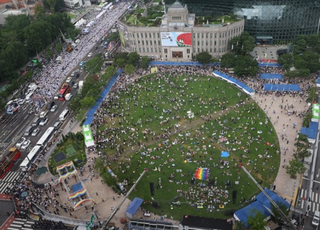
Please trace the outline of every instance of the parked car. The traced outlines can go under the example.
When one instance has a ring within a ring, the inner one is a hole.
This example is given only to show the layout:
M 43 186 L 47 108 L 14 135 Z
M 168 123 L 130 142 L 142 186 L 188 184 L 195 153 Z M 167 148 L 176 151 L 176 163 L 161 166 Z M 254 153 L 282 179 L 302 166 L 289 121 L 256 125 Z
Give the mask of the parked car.
M 44 118 L 42 118 L 39 125 L 42 126 L 43 126 L 48 122 L 48 118 L 46 117 Z
M 20 148 L 23 143 L 27 140 L 25 137 L 23 137 L 19 140 L 18 141 L 16 144 L 16 147 L 19 148 Z
M 56 130 L 58 130 L 62 124 L 62 122 L 58 121 L 56 122 L 55 123 L 53 126 Z
M 72 94 L 70 93 L 69 93 L 65 95 L 65 100 L 68 101 L 72 98 Z
M 31 136 L 37 136 L 40 131 L 40 128 L 37 128 L 33 130 L 31 134 Z
M 43 118 L 47 116 L 48 112 L 48 110 L 44 110 L 46 111 L 42 111 L 40 114 L 40 118 Z
M 78 83 L 75 83 L 73 86 L 74 89 L 77 89 L 78 87 Z
M 51 112 L 55 112 L 58 106 L 56 105 L 54 105 L 50 110 Z
M 69 83 L 72 79 L 72 77 L 69 77 L 66 79 L 66 83 Z
M 89 52 L 88 56 L 89 58 L 92 57 L 93 53 L 91 52 Z
M 25 141 L 21 146 L 22 151 L 23 150 L 26 150 L 29 146 L 31 143 L 31 139 L 30 141 L 29 139 Z

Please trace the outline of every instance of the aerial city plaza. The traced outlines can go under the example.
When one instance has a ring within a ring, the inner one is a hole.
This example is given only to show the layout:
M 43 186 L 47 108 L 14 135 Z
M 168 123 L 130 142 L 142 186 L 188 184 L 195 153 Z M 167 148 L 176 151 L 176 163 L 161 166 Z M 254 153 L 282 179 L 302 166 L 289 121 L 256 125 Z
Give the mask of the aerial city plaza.
M 221 230 L 242 229 L 262 230 L 267 229 L 318 229 L 320 213 L 318 141 L 319 111 L 318 88 L 320 84 L 320 40 L 319 31 L 320 1 L 260 1 L 242 0 L 214 1 L 162 0 L 96 2 L 66 0 L 62 2 L 38 4 L 9 2 L 3 3 L 0 50 L 9 57 L 1 60 L 0 97 L 3 110 L 0 117 L 0 176 L 1 230 L 58 229 L 217 229 Z M 11 41 L 7 39 L 10 34 L 20 34 Z

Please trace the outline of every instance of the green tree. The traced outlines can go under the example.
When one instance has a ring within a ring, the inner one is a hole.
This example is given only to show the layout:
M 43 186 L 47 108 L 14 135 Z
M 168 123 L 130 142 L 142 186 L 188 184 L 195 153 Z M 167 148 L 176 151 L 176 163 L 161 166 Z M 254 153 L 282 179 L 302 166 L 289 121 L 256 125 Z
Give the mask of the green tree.
M 151 60 L 148 56 L 143 56 L 140 63 L 141 68 L 146 69 L 148 69 L 149 65 L 149 64 Z
M 306 51 L 307 47 L 307 43 L 305 39 L 305 37 L 299 36 L 293 41 L 294 50 L 294 54 L 301 54 Z
M 248 218 L 248 224 L 252 230 L 263 230 L 266 225 L 267 227 L 267 222 L 265 221 L 265 217 L 261 212 L 257 210 L 253 210 L 251 214 Z
M 280 55 L 278 59 L 278 63 L 283 66 L 285 70 L 289 71 L 290 69 L 293 65 L 293 58 L 292 54 L 282 54 L 284 55 Z
M 126 66 L 125 64 L 124 70 L 126 74 L 130 75 L 134 73 L 135 69 L 136 68 L 132 65 L 128 64 Z
M 135 67 L 136 66 L 137 66 L 140 59 L 140 55 L 136 52 L 132 52 L 130 53 L 129 53 L 128 57 L 128 61 L 127 63 Z
M 236 67 L 235 66 L 235 55 L 230 53 L 228 53 L 224 54 L 221 58 L 221 67 L 230 68 Z
M 258 72 L 258 62 L 251 56 L 246 56 L 238 55 L 235 59 L 235 64 L 234 71 L 236 75 L 240 77 L 249 76 L 255 76 Z
M 271 207 L 271 211 L 273 214 L 273 218 L 277 224 L 282 217 L 279 210 L 272 205 Z M 279 208 L 286 216 L 288 215 L 290 210 L 282 203 L 278 202 L 277 202 L 276 203 Z
M 110 34 L 112 35 L 109 36 L 109 40 L 112 41 L 117 41 L 119 38 L 119 33 L 118 32 L 114 32 Z
M 94 97 L 90 96 L 87 96 L 80 101 L 81 107 L 82 108 L 89 108 L 95 104 L 96 102 Z
M 53 51 L 49 48 L 47 48 L 46 51 L 46 57 L 50 59 L 52 59 L 54 54 Z
M 126 60 L 121 58 L 119 58 L 115 60 L 114 63 L 117 67 L 122 68 L 123 68 L 126 62 Z
M 237 37 L 232 38 L 230 42 L 231 48 L 237 55 L 245 55 L 243 56 L 249 55 L 252 50 L 253 52 L 253 50 L 255 46 L 255 41 L 254 37 L 250 36 L 251 35 L 247 32 L 245 31 L 239 36 L 241 37 L 235 36 Z
M 304 173 L 304 172 L 306 169 L 302 162 L 298 159 L 297 158 L 293 158 L 293 159 L 289 161 L 289 165 L 285 165 L 286 171 L 290 176 L 291 178 L 295 178 L 297 174 L 299 174 Z
M 204 65 L 208 64 L 209 63 L 210 63 L 212 56 L 208 53 L 210 52 L 205 51 L 205 52 L 198 53 L 196 56 L 196 61 Z

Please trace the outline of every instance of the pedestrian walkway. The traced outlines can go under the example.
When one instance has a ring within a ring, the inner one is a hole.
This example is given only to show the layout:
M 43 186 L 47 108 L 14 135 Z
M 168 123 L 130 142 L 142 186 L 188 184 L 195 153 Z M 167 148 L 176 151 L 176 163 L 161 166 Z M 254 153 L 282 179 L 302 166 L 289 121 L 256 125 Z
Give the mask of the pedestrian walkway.
M 6 191 L 7 191 L 13 188 L 13 187 L 16 183 L 21 181 L 23 173 L 21 172 L 14 172 L 10 171 L 1 179 L 0 180 L 0 194 L 2 193 L 6 193 Z
M 309 211 L 313 212 L 313 213 L 317 210 L 319 210 L 320 206 L 320 194 L 316 192 L 312 191 L 312 194 L 309 200 L 308 194 L 309 190 L 305 189 L 301 189 L 300 192 L 300 197 L 299 195 L 297 199 L 297 203 L 296 207 L 303 209 L 305 209 L 305 204 L 308 204 L 309 206 Z
M 32 226 L 35 222 L 36 221 L 24 219 L 19 218 L 15 218 L 14 220 L 7 229 L 8 230 L 31 230 L 33 229 Z

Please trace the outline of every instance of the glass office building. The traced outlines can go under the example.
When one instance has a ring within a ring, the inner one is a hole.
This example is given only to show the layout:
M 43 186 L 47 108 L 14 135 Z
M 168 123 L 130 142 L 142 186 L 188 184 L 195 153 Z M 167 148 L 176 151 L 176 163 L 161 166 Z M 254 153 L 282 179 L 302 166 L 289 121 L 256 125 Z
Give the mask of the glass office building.
M 260 38 L 271 38 L 275 41 L 290 41 L 300 34 L 315 34 L 319 32 L 320 16 L 320 0 L 180 0 L 180 2 L 187 5 L 190 12 L 200 16 L 212 15 L 217 16 L 236 14 L 237 16 L 245 19 L 245 30 L 249 32 L 252 36 Z M 175 2 L 175 0 L 165 0 L 165 3 L 169 5 Z

